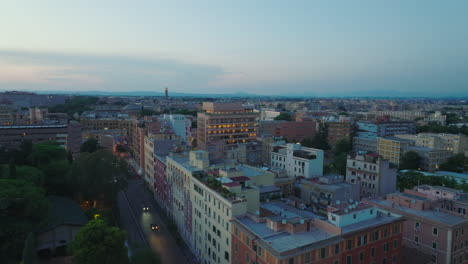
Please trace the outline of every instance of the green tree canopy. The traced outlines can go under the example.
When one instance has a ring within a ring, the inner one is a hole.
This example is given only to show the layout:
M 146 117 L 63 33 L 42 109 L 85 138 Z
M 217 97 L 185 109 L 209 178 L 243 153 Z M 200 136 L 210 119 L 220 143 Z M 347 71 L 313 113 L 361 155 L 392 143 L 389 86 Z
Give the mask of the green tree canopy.
M 420 168 L 420 166 L 421 158 L 417 152 L 412 151 L 408 151 L 403 154 L 400 161 L 400 169 L 412 169 L 416 170 L 416 169 Z
M 75 189 L 83 198 L 88 200 L 103 198 L 108 201 L 114 201 L 116 194 L 127 186 L 128 166 L 125 160 L 117 159 L 111 152 L 104 150 L 100 150 L 92 153 L 83 152 L 78 159 L 73 162 L 68 177 L 69 181 L 74 183 Z
M 129 263 L 127 251 L 125 244 L 126 233 L 118 228 L 109 226 L 102 220 L 97 219 L 91 221 L 84 227 L 80 229 L 75 238 L 70 245 L 74 264 L 125 264 Z
M 32 146 L 32 151 L 28 158 L 30 165 L 36 166 L 40 166 L 45 165 L 53 161 L 59 160 L 63 160 L 67 159 L 67 151 L 57 143 L 53 141 L 44 141 L 46 142 L 37 143 Z
M 344 153 L 348 154 L 351 150 L 351 146 L 348 140 L 346 139 L 342 139 L 338 141 L 337 141 L 335 145 L 333 150 L 334 154 L 334 155 L 338 155 Z
M 311 147 L 323 150 L 325 151 L 330 149 L 330 145 L 329 147 L 327 136 L 326 125 L 322 124 L 321 123 L 319 129 L 314 137 L 310 143 Z
M 280 113 L 279 115 L 274 118 L 274 120 L 279 120 L 292 121 L 292 116 L 288 113 Z
M 440 170 L 446 171 L 457 172 L 461 173 L 461 172 L 465 171 L 465 169 L 468 163 L 468 159 L 464 154 L 460 153 L 455 155 L 451 157 L 444 163 L 440 165 Z
M 11 179 L 0 179 L 0 241 L 8 243 L 0 243 L 0 259 L 8 264 L 10 260 L 17 260 L 21 258 L 24 242 L 28 233 L 32 231 L 42 223 L 48 211 L 49 202 L 45 196 L 45 192 L 43 189 L 23 180 Z
M 92 110 L 92 106 L 96 104 L 99 99 L 98 97 L 84 96 L 75 96 L 70 99 L 69 98 L 65 104 L 59 104 L 52 107 L 49 107 L 49 111 L 53 113 L 67 113 L 70 117 L 74 114 L 76 113 L 81 114 L 82 112 Z
M 100 149 L 101 149 L 101 147 L 97 139 L 92 138 L 88 138 L 80 147 L 80 152 L 85 152 L 92 153 Z

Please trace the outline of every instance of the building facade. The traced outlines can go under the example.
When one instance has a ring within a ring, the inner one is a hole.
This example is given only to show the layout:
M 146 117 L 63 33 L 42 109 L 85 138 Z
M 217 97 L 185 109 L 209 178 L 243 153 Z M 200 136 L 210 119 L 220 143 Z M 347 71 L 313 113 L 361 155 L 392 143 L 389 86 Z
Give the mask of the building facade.
M 361 155 L 348 156 L 346 168 L 346 182 L 360 185 L 360 198 L 372 196 L 379 196 L 388 194 L 396 191 L 397 175 L 397 169 L 390 166 L 390 162 L 381 158 L 381 157 L 375 154 L 367 154 Z
M 275 147 L 271 153 L 271 163 L 272 168 L 280 168 L 285 170 L 288 176 L 297 177 L 303 177 L 310 178 L 323 175 L 323 162 L 324 154 L 323 150 L 303 147 L 299 144 L 288 143 L 288 144 Z

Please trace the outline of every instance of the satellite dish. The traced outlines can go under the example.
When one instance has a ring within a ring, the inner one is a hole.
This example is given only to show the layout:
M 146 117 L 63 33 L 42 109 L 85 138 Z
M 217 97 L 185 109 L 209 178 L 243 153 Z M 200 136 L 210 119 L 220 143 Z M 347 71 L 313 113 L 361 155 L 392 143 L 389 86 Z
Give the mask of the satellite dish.
M 284 218 L 282 221 L 282 224 L 286 224 L 286 220 Z

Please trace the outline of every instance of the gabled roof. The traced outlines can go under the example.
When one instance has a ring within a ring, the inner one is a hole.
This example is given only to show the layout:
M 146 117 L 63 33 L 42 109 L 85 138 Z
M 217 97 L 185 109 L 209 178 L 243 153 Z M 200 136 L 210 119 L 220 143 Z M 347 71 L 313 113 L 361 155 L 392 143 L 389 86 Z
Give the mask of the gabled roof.
M 49 196 L 49 198 L 51 205 L 48 213 L 47 220 L 42 228 L 39 229 L 39 232 L 44 232 L 54 228 L 60 225 L 70 225 L 85 226 L 88 221 L 84 213 L 76 202 L 68 198 L 59 196 Z

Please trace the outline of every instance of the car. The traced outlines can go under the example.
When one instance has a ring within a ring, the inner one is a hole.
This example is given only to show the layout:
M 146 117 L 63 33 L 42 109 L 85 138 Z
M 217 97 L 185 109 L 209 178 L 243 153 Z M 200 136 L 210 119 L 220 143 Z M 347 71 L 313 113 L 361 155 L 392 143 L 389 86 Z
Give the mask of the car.
M 150 227 L 152 231 L 155 231 L 159 230 L 159 226 L 155 224 L 151 224 Z
M 143 210 L 144 212 L 149 211 L 149 207 L 147 206 L 143 206 Z

